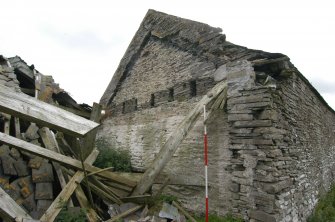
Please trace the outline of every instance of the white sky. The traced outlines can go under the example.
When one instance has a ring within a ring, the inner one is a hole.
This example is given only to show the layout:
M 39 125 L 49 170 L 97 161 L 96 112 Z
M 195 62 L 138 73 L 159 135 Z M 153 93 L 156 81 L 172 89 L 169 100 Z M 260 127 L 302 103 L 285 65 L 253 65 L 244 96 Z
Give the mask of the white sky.
M 144 16 L 149 8 L 185 18 L 209 24 L 214 27 L 221 27 L 226 35 L 228 41 L 251 48 L 272 52 L 280 52 L 289 56 L 294 64 L 317 89 L 331 106 L 335 109 L 335 75 L 333 66 L 335 49 L 335 2 L 331 0 L 321 0 L 315 1 L 303 0 L 299 1 L 289 0 L 273 1 L 267 0 L 208 0 L 204 1 L 192 0 L 137 0 L 129 1 L 97 0 L 93 1 L 59 0 L 55 1 L 45 0 L 0 0 L 0 53 L 7 57 L 18 55 L 29 64 L 33 64 L 43 74 L 52 75 L 57 83 L 68 92 L 80 103 L 84 102 L 90 104 L 98 102 L 116 69 L 118 64 Z

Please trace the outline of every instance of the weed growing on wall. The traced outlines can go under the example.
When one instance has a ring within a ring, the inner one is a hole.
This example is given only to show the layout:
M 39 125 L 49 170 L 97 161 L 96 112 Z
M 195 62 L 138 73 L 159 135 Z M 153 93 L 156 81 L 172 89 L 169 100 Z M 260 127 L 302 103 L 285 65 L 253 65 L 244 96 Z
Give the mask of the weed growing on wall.
M 114 171 L 128 172 L 132 171 L 131 170 L 131 160 L 129 152 L 124 150 L 117 149 L 114 147 L 112 147 L 106 139 L 102 137 L 96 140 L 96 146 L 100 152 L 94 164 L 96 166 L 100 168 L 114 167 Z

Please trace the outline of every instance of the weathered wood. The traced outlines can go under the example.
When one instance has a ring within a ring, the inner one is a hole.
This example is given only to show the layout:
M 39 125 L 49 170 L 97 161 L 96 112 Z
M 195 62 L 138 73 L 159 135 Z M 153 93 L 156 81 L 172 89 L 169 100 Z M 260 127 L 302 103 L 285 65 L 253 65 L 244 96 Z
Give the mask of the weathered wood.
M 148 169 L 147 169 L 139 182 L 135 188 L 132 194 L 135 195 L 139 195 L 144 193 L 149 190 L 153 183 L 155 179 L 172 157 L 176 150 L 188 133 L 192 128 L 196 121 L 199 115 L 203 110 L 203 106 L 206 105 L 215 99 L 228 85 L 224 82 L 220 82 L 209 91 L 197 104 L 191 112 L 187 115 L 179 126 L 173 132 L 167 140 L 163 146 L 155 159 Z
M 46 148 L 50 150 L 58 153 L 60 152 L 59 149 L 55 136 L 51 130 L 50 132 L 50 129 L 46 127 L 44 127 L 39 130 L 39 133 L 41 137 L 45 147 Z M 66 181 L 63 173 L 59 164 L 58 162 L 52 161 L 52 164 L 55 170 L 62 189 L 66 186 Z M 73 207 L 74 206 L 72 201 L 70 198 L 68 204 L 69 207 Z
M 59 194 L 51 205 L 45 213 L 40 219 L 40 221 L 44 221 L 46 222 L 53 221 L 61 210 L 65 201 L 65 204 L 77 187 L 77 186 L 84 178 L 84 172 L 79 172 L 79 171 L 75 173 L 75 174 L 70 180 L 66 186 Z M 85 161 L 86 164 L 92 164 L 95 160 L 96 159 L 99 152 L 95 149 L 88 157 Z
M 185 217 L 192 222 L 197 222 L 182 206 L 177 203 L 178 202 L 173 201 L 172 204 L 173 205 L 183 214 L 184 214 Z
M 55 129 L 76 137 L 82 137 L 95 128 L 100 124 L 98 124 L 81 117 L 57 107 L 37 100 L 23 93 L 14 92 L 7 87 L 3 85 L 0 89 L 0 111 L 10 114 L 17 117 L 22 118 L 40 125 Z
M 91 114 L 88 112 L 84 112 L 86 111 L 79 110 L 72 108 L 60 105 L 57 105 L 58 107 L 74 114 L 85 118 L 90 118 Z
M 139 204 L 146 204 L 152 201 L 153 201 L 153 196 L 152 196 L 148 194 L 144 194 L 146 195 L 134 196 L 124 197 L 120 199 L 125 203 L 130 202 L 131 202 Z
M 86 176 L 91 176 L 99 173 L 105 171 L 109 170 L 113 170 L 115 168 L 113 167 L 109 167 L 105 168 L 95 172 L 90 173 Z
M 82 139 L 81 146 L 81 150 L 84 159 L 89 155 L 95 146 L 96 135 L 97 133 L 98 128 L 95 128 L 85 135 L 86 136 Z M 95 122 L 98 123 L 100 122 L 102 106 L 99 104 L 94 102 L 90 118 L 90 120 Z
M 94 176 L 90 178 L 92 183 L 96 185 L 99 188 L 104 191 L 113 198 L 113 201 L 118 204 L 122 204 L 122 202 L 116 194 L 107 186 L 101 182 L 95 177 Z
M 3 143 L 24 151 L 26 151 L 34 154 L 60 163 L 69 166 L 78 170 L 82 170 L 82 166 L 81 162 L 70 157 L 63 155 L 57 153 L 43 148 L 27 142 L 23 141 L 11 136 L 9 136 L 0 132 L 0 139 Z M 132 187 L 136 185 L 135 181 L 127 179 L 112 172 L 104 171 L 97 174 L 98 176 L 109 179 L 122 184 Z M 88 164 L 85 164 L 85 167 L 88 172 L 94 172 L 100 170 L 100 168 L 92 166 Z
M 167 177 L 157 192 L 156 191 L 155 198 L 159 198 L 165 188 L 169 183 L 170 182 L 170 178 L 168 177 Z
M 87 182 L 88 181 L 83 181 L 83 184 L 87 187 L 88 183 L 91 189 L 92 187 L 92 191 L 102 198 L 108 201 L 118 203 L 116 204 L 120 204 L 123 202 L 113 193 L 111 193 L 110 189 L 109 189 L 99 181 L 97 180 L 92 180 L 92 177 L 91 180 Z M 69 175 L 73 176 L 75 175 L 73 171 L 71 170 L 64 169 Z
M 100 104 L 94 102 L 93 105 L 92 111 L 90 116 L 90 120 L 95 122 L 98 123 L 100 122 L 102 107 Z
M 10 133 L 10 120 L 11 118 L 7 119 L 6 118 L 4 125 L 4 133 L 9 135 Z
M 98 215 L 89 203 L 88 199 L 87 199 L 83 190 L 80 184 L 79 183 L 75 191 L 76 196 L 79 203 L 81 207 L 82 208 L 86 209 L 86 216 L 89 222 L 94 222 L 101 221 L 100 217 Z
M 136 206 L 122 213 L 117 215 L 110 219 L 104 222 L 112 222 L 117 221 L 122 218 L 127 216 L 137 211 L 143 207 L 144 206 L 139 205 L 137 206 Z
M 82 143 L 81 145 L 78 138 L 75 142 L 76 142 L 75 145 L 79 150 L 81 165 L 82 163 L 82 167 L 84 174 L 84 179 L 87 185 L 87 189 L 89 200 L 91 205 L 94 206 L 93 198 L 92 195 L 90 187 L 88 180 L 86 168 L 85 167 L 83 154 L 82 149 Z
M 15 132 L 15 134 L 16 138 L 21 139 L 21 134 L 20 123 L 20 119 L 16 117 L 14 117 Z
M 0 217 L 4 218 L 5 219 L 14 220 L 19 217 L 22 218 L 27 218 L 31 219 L 30 215 L 23 210 L 1 187 L 0 186 Z

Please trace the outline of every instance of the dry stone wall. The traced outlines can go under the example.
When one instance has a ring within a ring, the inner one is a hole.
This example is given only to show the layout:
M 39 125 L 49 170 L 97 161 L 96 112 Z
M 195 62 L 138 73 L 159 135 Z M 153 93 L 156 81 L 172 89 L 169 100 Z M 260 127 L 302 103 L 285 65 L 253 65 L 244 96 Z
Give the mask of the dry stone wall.
M 328 190 L 334 181 L 335 159 L 335 118 L 334 111 L 327 107 L 320 98 L 306 83 L 303 78 L 295 75 L 280 82 L 279 88 L 274 95 L 275 106 L 280 118 L 276 127 L 284 131 L 282 143 L 278 146 L 283 154 L 283 160 L 281 168 L 282 174 L 290 177 L 293 182 L 291 186 L 283 192 L 276 196 L 277 204 L 281 210 L 281 217 L 286 221 L 305 221 L 308 216 L 312 211 L 321 194 Z

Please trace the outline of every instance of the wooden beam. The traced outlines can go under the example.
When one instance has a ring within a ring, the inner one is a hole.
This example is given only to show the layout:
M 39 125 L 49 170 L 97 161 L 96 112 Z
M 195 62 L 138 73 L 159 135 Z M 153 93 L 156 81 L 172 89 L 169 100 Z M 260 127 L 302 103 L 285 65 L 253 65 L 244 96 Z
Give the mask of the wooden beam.
M 56 139 L 54 135 L 50 129 L 46 127 L 42 127 L 44 128 L 39 129 L 39 134 L 41 137 L 43 142 L 46 149 L 59 153 L 59 148 Z M 60 166 L 58 162 L 52 161 L 52 164 L 55 170 L 62 189 L 64 189 L 66 185 L 66 181 L 64 175 Z M 73 207 L 73 203 L 71 199 L 69 199 L 68 205 L 69 207 Z
M 5 134 L 0 132 L 0 139 L 3 143 L 16 148 L 19 150 L 26 151 L 34 154 L 60 163 L 69 166 L 78 170 L 82 170 L 82 165 L 80 161 L 72 158 L 43 148 L 38 146 Z M 98 176 L 112 180 L 118 183 L 124 184 L 131 187 L 135 186 L 136 182 L 113 173 L 109 171 L 104 171 L 97 174 Z M 100 168 L 92 166 L 88 164 L 85 164 L 85 167 L 88 172 L 94 172 L 100 170 Z
M 226 82 L 220 82 L 211 89 L 196 105 L 191 112 L 190 112 L 173 132 L 167 140 L 154 160 L 148 169 L 146 170 L 141 179 L 133 191 L 132 195 L 139 195 L 143 194 L 148 191 L 154 182 L 154 181 L 160 172 L 170 160 L 177 149 L 183 140 L 188 134 L 188 133 L 192 128 L 201 112 L 203 111 L 203 107 L 208 104 L 216 98 L 227 86 Z
M 85 118 L 90 118 L 91 114 L 89 112 L 81 111 L 83 110 L 78 110 L 68 107 L 60 105 L 57 105 L 57 107 L 58 107 L 74 114 Z
M 21 139 L 21 134 L 20 123 L 20 119 L 16 117 L 14 117 L 15 132 L 15 134 L 16 138 Z
M 65 204 L 77 187 L 77 185 L 81 183 L 81 182 L 84 178 L 84 172 L 79 172 L 79 171 L 75 173 L 75 174 L 70 180 L 66 186 L 62 190 L 53 202 L 48 209 L 40 219 L 40 221 L 51 222 L 49 221 L 54 221 L 54 220 L 63 207 L 65 201 Z M 99 152 L 96 150 L 94 150 L 85 161 L 86 164 L 92 164 L 95 160 L 97 157 Z
M 81 151 L 83 155 L 84 160 L 85 159 L 93 149 L 95 146 L 96 135 L 97 133 L 98 128 L 97 128 L 86 134 L 86 135 L 82 140 Z M 102 106 L 99 104 L 94 102 L 90 118 L 90 120 L 95 122 L 98 123 L 100 122 Z
M 16 217 L 17 218 L 27 218 L 32 219 L 29 214 L 22 209 L 1 187 L 0 186 L 0 217 L 4 219 L 8 219 L 8 221 L 14 221 Z
M 193 217 L 180 205 L 175 201 L 173 201 L 172 204 L 173 205 L 183 214 L 184 214 L 185 217 L 188 218 L 189 221 L 194 222 L 198 222 L 193 218 L 195 217 Z
M 9 114 L 38 124 L 42 126 L 46 126 L 63 132 L 76 137 L 82 137 L 95 128 L 98 127 L 99 124 L 81 117 L 57 107 L 35 99 L 23 93 L 15 92 L 11 90 L 5 86 L 0 86 L 0 112 L 4 112 Z
M 89 203 L 89 202 L 80 184 L 79 183 L 75 191 L 76 196 L 81 207 L 82 208 L 86 209 L 86 216 L 89 222 L 94 222 L 101 221 L 101 220 L 98 215 Z
M 122 218 L 127 216 L 137 211 L 143 207 L 144 206 L 139 205 L 137 206 L 136 206 L 122 213 L 117 215 L 110 219 L 104 222 L 113 222 L 117 221 Z

